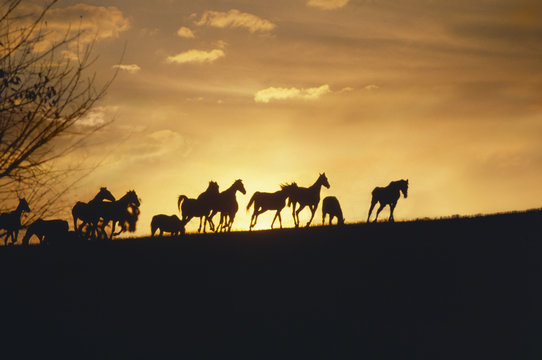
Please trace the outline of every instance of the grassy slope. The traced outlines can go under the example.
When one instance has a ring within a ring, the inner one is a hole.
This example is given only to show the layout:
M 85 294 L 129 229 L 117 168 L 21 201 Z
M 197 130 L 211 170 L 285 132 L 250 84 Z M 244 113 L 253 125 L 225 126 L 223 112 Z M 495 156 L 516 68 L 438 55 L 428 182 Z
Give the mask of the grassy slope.
M 481 217 L 427 221 L 349 225 L 341 228 L 317 228 L 187 236 L 183 239 L 130 239 L 104 244 L 87 244 L 62 248 L 0 248 L 0 269 L 4 275 L 1 323 L 10 332 L 5 342 L 24 354 L 38 350 L 41 354 L 59 353 L 79 358 L 83 354 L 93 358 L 160 358 L 185 355 L 189 358 L 222 358 L 232 354 L 254 358 L 305 358 L 317 356 L 326 358 L 411 359 L 483 359 L 500 355 L 506 358 L 539 359 L 542 314 L 540 310 L 542 263 L 542 211 L 532 211 Z

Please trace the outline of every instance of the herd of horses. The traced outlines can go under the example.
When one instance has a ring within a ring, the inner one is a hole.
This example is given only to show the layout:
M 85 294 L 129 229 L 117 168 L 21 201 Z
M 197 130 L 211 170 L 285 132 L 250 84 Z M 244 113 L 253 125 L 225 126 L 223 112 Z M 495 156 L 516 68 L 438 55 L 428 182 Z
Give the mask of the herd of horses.
M 69 231 L 68 221 L 62 220 L 48 220 L 38 219 L 28 226 L 21 244 L 28 245 L 31 236 L 36 236 L 42 244 L 51 244 L 59 239 L 76 238 L 82 240 L 109 240 L 125 231 L 134 232 L 140 212 L 140 200 L 134 190 L 128 191 L 124 196 L 117 200 L 106 187 L 102 187 L 93 199 L 88 202 L 77 202 L 72 209 L 73 231 Z M 161 237 L 165 232 L 174 235 L 184 235 L 187 222 L 194 218 L 200 218 L 198 232 L 206 232 L 207 223 L 211 232 L 230 232 L 239 208 L 236 193 L 247 194 L 242 180 L 238 179 L 227 189 L 221 192 L 216 181 L 210 181 L 206 190 L 196 198 L 190 198 L 185 195 L 178 195 L 177 206 L 181 216 L 160 214 L 153 217 L 151 223 L 151 238 L 158 230 Z M 280 190 L 273 192 L 255 192 L 250 199 L 246 209 L 253 209 L 249 227 L 249 231 L 257 225 L 258 216 L 267 211 L 276 211 L 271 224 L 272 230 L 277 218 L 282 229 L 281 211 L 287 206 L 292 208 L 292 216 L 296 229 L 300 226 L 299 213 L 308 206 L 311 213 L 310 219 L 305 226 L 310 226 L 320 202 L 321 187 L 331 188 L 326 175 L 322 172 L 312 186 L 302 187 L 293 182 L 280 185 Z M 374 207 L 379 203 L 374 222 L 387 204 L 390 208 L 389 221 L 394 221 L 393 212 L 401 194 L 406 198 L 408 190 L 408 180 L 392 181 L 387 187 L 376 187 L 372 192 L 372 198 L 367 221 L 369 222 Z M 23 197 L 14 211 L 0 214 L 0 228 L 6 231 L 4 245 L 17 242 L 18 231 L 22 228 L 21 219 L 23 212 L 30 212 L 30 207 Z M 342 225 L 345 221 L 339 201 L 335 196 L 328 196 L 322 200 L 322 224 L 329 215 L 329 226 L 336 217 L 337 224 Z M 219 212 L 220 216 L 217 224 L 212 220 Z

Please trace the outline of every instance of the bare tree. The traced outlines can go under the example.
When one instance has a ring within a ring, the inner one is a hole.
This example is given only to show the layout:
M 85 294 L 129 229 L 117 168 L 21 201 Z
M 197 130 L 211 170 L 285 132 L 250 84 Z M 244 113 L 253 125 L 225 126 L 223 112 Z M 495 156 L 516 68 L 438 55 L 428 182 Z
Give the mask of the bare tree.
M 96 127 L 85 127 L 83 132 L 77 124 L 105 94 L 114 77 L 101 86 L 97 86 L 96 75 L 89 70 L 95 59 L 92 54 L 94 42 L 82 42 L 82 30 L 77 30 L 77 23 L 59 38 L 47 29 L 46 14 L 58 0 L 51 0 L 37 12 L 26 12 L 21 0 L 6 0 L 0 6 L 0 200 L 3 207 L 18 196 L 26 196 L 35 217 L 55 210 L 52 205 L 75 179 L 69 177 L 71 168 L 55 168 L 55 161 L 64 156 L 80 144 L 81 139 L 96 130 Z M 61 182 L 69 181 L 59 189 L 54 187 Z

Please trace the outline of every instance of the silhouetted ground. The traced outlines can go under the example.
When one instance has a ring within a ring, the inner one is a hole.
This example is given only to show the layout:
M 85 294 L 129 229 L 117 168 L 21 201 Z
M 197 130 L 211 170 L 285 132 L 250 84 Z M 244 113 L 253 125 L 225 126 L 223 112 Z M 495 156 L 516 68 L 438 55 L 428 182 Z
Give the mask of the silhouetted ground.
M 530 212 L 464 219 L 349 225 L 340 228 L 315 228 L 208 235 L 193 235 L 181 238 L 119 240 L 104 244 L 91 243 L 67 247 L 0 247 L 1 293 L 0 326 L 3 331 L 1 353 L 35 358 L 158 359 L 238 358 L 267 359 L 295 358 L 364 359 L 541 359 L 542 350 L 542 211 Z

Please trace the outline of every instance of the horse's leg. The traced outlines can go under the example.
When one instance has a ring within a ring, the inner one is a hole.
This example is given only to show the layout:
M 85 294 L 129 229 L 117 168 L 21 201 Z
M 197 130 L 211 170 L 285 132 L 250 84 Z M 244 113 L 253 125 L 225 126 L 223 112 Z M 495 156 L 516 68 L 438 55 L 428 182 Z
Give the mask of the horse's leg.
M 390 206 L 390 213 L 389 222 L 394 222 L 394 217 L 393 215 L 394 209 L 396 205 L 396 203 L 391 203 Z
M 277 212 L 280 226 L 281 230 L 282 229 L 282 225 L 281 214 L 281 210 L 278 210 Z
M 273 229 L 273 227 L 274 223 L 277 218 L 279 214 L 279 213 L 278 209 L 272 221 L 271 225 L 271 229 Z
M 217 229 L 215 229 L 215 226 L 213 220 L 212 221 L 213 217 L 217 214 L 217 211 L 213 209 L 210 214 L 209 213 L 207 217 L 206 215 L 206 221 L 208 221 L 209 222 L 210 230 L 215 231 L 216 233 Z
M 237 213 L 234 213 L 229 215 L 229 219 L 228 232 L 232 232 L 231 231 L 233 224 L 236 214 Z
M 298 210 L 296 212 L 296 227 L 299 227 L 300 222 L 299 217 L 299 213 L 304 209 L 305 205 L 301 205 L 300 203 L 300 206 Z
M 326 215 L 323 209 L 322 212 L 322 225 L 325 225 L 325 217 Z
M 113 236 L 115 232 L 115 227 L 116 221 L 113 220 L 112 227 L 111 236 L 110 234 L 109 240 L 112 240 Z
M 378 216 L 385 206 L 385 204 L 380 203 L 380 205 L 377 211 L 376 216 L 374 222 L 377 222 Z
M 296 202 L 292 202 L 292 214 L 294 222 L 294 225 L 297 229 L 298 225 L 298 222 L 296 220 L 296 204 L 297 204 Z
M 330 213 L 329 218 L 329 226 L 333 225 L 332 224 L 332 220 L 334 216 L 333 217 Z
M 249 230 L 250 232 L 255 225 L 256 225 L 258 216 L 259 214 L 256 208 L 255 208 L 251 218 L 250 227 L 249 225 Z
M 311 222 L 312 222 L 313 219 L 317 208 L 317 204 L 316 206 L 309 206 L 309 208 L 311 212 L 311 217 L 307 224 L 306 223 L 306 227 L 309 227 Z
M 200 223 L 197 231 L 199 232 L 197 233 L 201 232 L 202 224 L 203 216 L 201 216 L 200 219 Z
M 372 197 L 371 204 L 368 215 L 367 221 L 368 223 L 372 212 L 372 211 L 374 208 L 377 202 L 378 201 L 373 198 Z
M 13 243 L 14 245 L 17 241 L 19 229 L 16 229 L 14 233 Z

